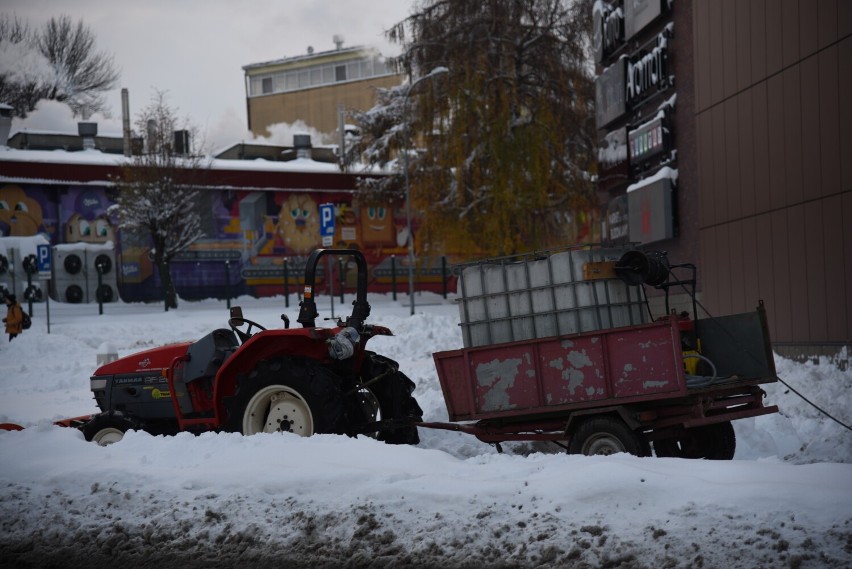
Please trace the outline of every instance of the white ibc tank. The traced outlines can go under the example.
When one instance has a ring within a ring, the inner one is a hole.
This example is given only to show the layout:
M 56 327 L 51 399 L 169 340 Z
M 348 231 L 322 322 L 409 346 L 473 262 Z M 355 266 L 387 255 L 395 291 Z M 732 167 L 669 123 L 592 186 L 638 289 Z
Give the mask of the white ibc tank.
M 459 309 L 465 347 L 471 347 L 584 332 L 643 323 L 648 319 L 638 287 L 629 287 L 618 279 L 584 280 L 584 267 L 588 262 L 617 261 L 625 251 L 620 249 L 582 249 L 528 257 L 487 260 L 462 268 L 459 280 Z

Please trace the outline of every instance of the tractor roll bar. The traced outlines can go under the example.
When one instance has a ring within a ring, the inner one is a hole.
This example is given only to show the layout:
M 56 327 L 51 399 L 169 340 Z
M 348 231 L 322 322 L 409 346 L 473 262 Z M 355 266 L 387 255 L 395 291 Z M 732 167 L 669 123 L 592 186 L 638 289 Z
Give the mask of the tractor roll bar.
M 316 270 L 320 258 L 327 254 L 353 257 L 358 268 L 356 298 L 353 302 L 353 310 L 351 315 L 347 320 L 346 325 L 353 327 L 360 332 L 366 319 L 370 313 L 370 306 L 367 300 L 368 267 L 365 258 L 360 251 L 348 249 L 315 249 L 306 261 L 303 299 L 300 303 L 300 311 L 297 320 L 304 328 L 315 327 L 315 321 L 318 316 L 314 295 L 314 289 Z

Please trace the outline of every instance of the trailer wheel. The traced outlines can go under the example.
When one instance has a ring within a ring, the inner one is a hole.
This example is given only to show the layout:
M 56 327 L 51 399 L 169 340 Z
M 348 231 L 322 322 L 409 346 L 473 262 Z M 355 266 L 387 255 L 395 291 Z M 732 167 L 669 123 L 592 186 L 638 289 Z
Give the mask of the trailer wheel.
M 383 356 L 367 351 L 367 361 L 364 375 L 368 380 L 386 374 L 385 376 L 368 386 L 369 391 L 374 395 L 378 405 L 378 418 L 383 421 L 416 422 L 422 421 L 422 410 L 416 400 L 412 395 L 415 387 L 414 382 L 398 369 L 398 363 Z M 377 439 L 389 444 L 407 444 L 416 445 L 420 441 L 417 426 L 410 425 L 394 428 L 381 429 L 376 435 Z
M 726 460 L 731 460 L 735 454 L 736 444 L 736 436 L 731 422 L 728 421 L 685 430 L 679 437 L 654 441 L 654 450 L 657 457 L 671 457 L 697 459 Z
M 638 456 L 650 456 L 650 447 L 643 437 L 632 430 L 619 418 L 607 416 L 589 418 L 582 422 L 571 437 L 568 446 L 568 452 L 572 454 L 597 455 L 608 455 L 625 452 Z
M 225 400 L 228 417 L 221 430 L 249 435 L 263 432 L 291 432 L 305 437 L 320 433 L 343 433 L 343 408 L 338 377 L 330 370 L 309 361 L 291 358 L 260 361 L 255 369 L 240 378 L 234 397 Z
M 96 415 L 79 428 L 87 441 L 94 442 L 101 446 L 106 446 L 120 441 L 124 436 L 125 432 L 132 430 L 142 430 L 142 425 L 139 421 L 129 417 L 120 412 L 115 411 L 103 413 Z

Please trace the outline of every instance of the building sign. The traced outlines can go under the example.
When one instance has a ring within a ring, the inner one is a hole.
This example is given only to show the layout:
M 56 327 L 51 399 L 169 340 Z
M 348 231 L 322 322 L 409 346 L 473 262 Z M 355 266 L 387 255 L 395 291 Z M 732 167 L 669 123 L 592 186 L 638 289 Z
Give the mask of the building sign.
M 668 27 L 664 32 L 658 34 L 649 50 L 643 50 L 633 56 L 627 64 L 626 91 L 627 102 L 632 106 L 638 105 L 642 100 L 651 95 L 653 89 L 663 90 L 669 87 L 670 83 L 668 71 L 668 59 L 667 42 L 671 31 Z
M 627 162 L 628 158 L 627 133 L 626 127 L 622 127 L 606 134 L 599 146 L 598 153 L 598 159 L 601 170 L 605 170 L 615 168 Z
M 655 176 L 653 180 L 646 183 L 642 182 L 628 188 L 629 241 L 637 243 L 646 244 L 673 238 L 672 180 L 670 177 L 661 177 Z
M 593 9 L 593 31 L 594 35 L 593 40 L 595 48 L 596 63 L 602 63 L 621 46 L 624 44 L 624 17 L 620 2 L 614 5 L 604 2 L 596 2 Z
M 625 32 L 626 39 L 629 40 L 666 11 L 670 0 L 624 0 L 624 10 Z
M 677 225 L 675 218 L 677 170 L 673 131 L 674 79 L 669 63 L 669 42 L 673 37 L 672 0 L 596 0 L 593 5 L 594 47 L 598 73 L 596 81 L 596 115 L 599 137 L 597 187 L 602 200 L 603 238 L 609 242 L 647 244 L 672 239 Z M 664 91 L 669 100 L 660 103 Z M 637 181 L 649 172 L 653 175 Z
M 670 131 L 668 127 L 668 110 L 662 110 L 650 120 L 641 124 L 635 129 L 628 131 L 629 146 L 629 156 L 631 167 L 634 171 L 641 171 L 647 169 L 647 160 L 671 150 L 671 142 Z
M 628 158 L 627 127 L 621 127 L 605 135 L 603 139 L 599 141 L 598 150 L 598 180 L 599 188 L 603 190 L 623 186 L 630 177 L 630 172 Z
M 606 69 L 596 78 L 596 118 L 598 128 L 602 128 L 620 117 L 626 112 L 625 87 L 626 59 L 620 59 Z
M 630 233 L 629 235 L 628 195 L 621 195 L 611 200 L 607 205 L 606 220 L 606 238 L 614 244 L 629 242 Z

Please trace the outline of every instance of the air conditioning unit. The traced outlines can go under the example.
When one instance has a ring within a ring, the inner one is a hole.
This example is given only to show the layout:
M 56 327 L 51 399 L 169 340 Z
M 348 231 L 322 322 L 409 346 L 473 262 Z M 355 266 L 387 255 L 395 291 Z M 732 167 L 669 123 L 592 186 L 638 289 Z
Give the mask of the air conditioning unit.
M 114 250 L 99 246 L 95 247 L 81 243 L 54 247 L 53 264 L 52 298 L 59 302 L 72 303 L 113 302 L 118 300 L 117 274 Z M 101 283 L 98 285 L 98 274 L 99 270 Z
M 87 250 L 87 274 L 90 302 L 102 302 L 106 303 L 118 300 L 117 275 L 117 268 L 114 250 L 98 248 Z M 100 271 L 100 286 L 98 282 L 98 275 Z

